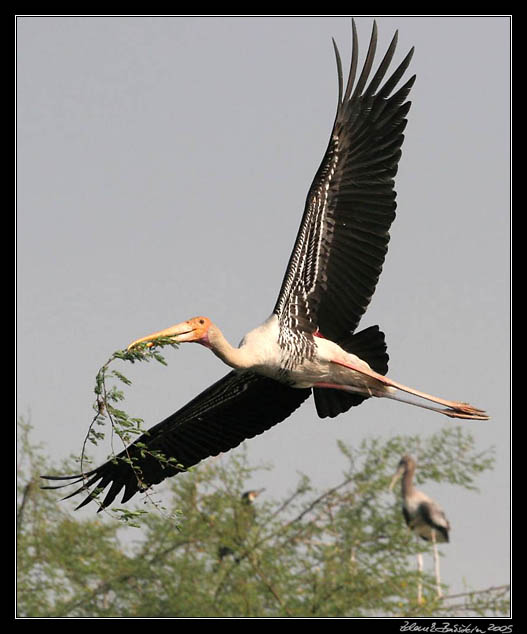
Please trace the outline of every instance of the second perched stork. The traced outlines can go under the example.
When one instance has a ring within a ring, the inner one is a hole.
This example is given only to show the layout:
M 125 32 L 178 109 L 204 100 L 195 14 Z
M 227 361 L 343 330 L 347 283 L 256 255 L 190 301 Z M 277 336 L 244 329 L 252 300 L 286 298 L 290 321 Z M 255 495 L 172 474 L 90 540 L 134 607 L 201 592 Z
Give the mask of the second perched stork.
M 228 450 L 285 419 L 312 394 L 319 417 L 334 417 L 372 397 L 384 397 L 418 405 L 452 417 L 484 420 L 488 418 L 483 411 L 468 404 L 439 398 L 406 386 L 385 376 L 389 365 L 384 336 L 376 325 L 356 333 L 357 326 L 371 299 L 383 266 L 396 206 L 394 185 L 410 104 L 407 100 L 415 75 L 398 86 L 410 63 L 413 48 L 387 77 L 396 48 L 397 32 L 372 77 L 378 30 L 375 23 L 362 70 L 358 72 L 358 41 L 354 21 L 352 27 L 352 56 L 348 78 L 344 84 L 340 54 L 334 43 L 338 74 L 338 106 L 327 150 L 307 195 L 303 218 L 272 315 L 260 326 L 248 333 L 237 348 L 228 342 L 217 325 L 205 317 L 196 317 L 135 341 L 131 346 L 152 342 L 160 336 L 178 343 L 195 342 L 209 348 L 233 370 L 177 412 L 137 439 L 143 447 L 141 451 L 134 443 L 115 459 L 84 475 L 61 478 L 84 482 L 79 492 L 95 485 L 98 490 L 112 484 L 101 506 L 108 506 L 124 487 L 123 503 L 136 493 L 208 457 Z M 173 457 L 177 465 L 169 468 L 143 449 Z M 410 401 L 406 393 L 429 403 Z M 129 467 L 133 460 L 138 469 Z
M 250 506 L 254 501 L 261 493 L 265 491 L 265 488 L 260 488 L 262 489 L 251 490 L 244 492 L 242 496 L 242 501 L 245 505 Z
M 256 516 L 256 512 L 253 503 L 261 493 L 265 491 L 265 488 L 245 491 L 241 497 L 241 509 L 235 517 L 236 533 L 234 540 L 236 549 L 240 550 L 244 543 L 246 536 L 255 520 Z M 227 556 L 234 555 L 236 551 L 230 546 L 221 545 L 218 549 L 218 558 L 220 562 Z M 241 561 L 241 556 L 239 552 L 234 558 L 237 564 Z
M 421 491 L 415 488 L 413 481 L 416 468 L 416 462 L 410 455 L 405 455 L 401 459 L 397 470 L 390 484 L 390 490 L 394 487 L 397 481 L 401 478 L 402 502 L 402 512 L 407 525 L 419 537 L 433 543 L 437 594 L 441 596 L 439 569 L 439 557 L 437 549 L 437 542 L 449 542 L 450 525 L 442 508 L 433 500 Z M 422 570 L 422 561 L 420 553 L 418 559 L 419 572 Z M 420 589 L 418 599 L 420 600 Z

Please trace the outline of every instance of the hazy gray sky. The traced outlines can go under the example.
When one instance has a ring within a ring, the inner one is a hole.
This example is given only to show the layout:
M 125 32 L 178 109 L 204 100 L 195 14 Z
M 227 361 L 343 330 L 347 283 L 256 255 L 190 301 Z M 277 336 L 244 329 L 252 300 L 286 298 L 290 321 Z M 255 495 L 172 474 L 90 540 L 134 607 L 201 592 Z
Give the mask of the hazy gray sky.
M 17 271 L 18 277 L 18 413 L 31 416 L 36 436 L 56 461 L 79 451 L 91 417 L 94 375 L 111 353 L 138 337 L 200 313 L 211 317 L 234 343 L 268 316 L 274 304 L 302 214 L 306 193 L 326 147 L 336 107 L 337 83 L 331 36 L 336 38 L 346 67 L 350 49 L 349 17 L 27 17 L 17 19 L 18 157 Z M 385 268 L 374 299 L 360 326 L 379 324 L 387 335 L 391 377 L 428 392 L 487 408 L 493 419 L 487 423 L 466 422 L 481 449 L 496 446 L 496 470 L 480 479 L 480 494 L 449 487 L 427 488 L 443 503 L 452 524 L 452 542 L 443 548 L 442 576 L 456 591 L 509 581 L 510 317 L 509 19 L 505 17 L 448 17 L 378 16 L 380 53 L 399 28 L 398 61 L 415 45 L 411 71 L 417 75 L 397 182 L 398 209 Z M 318 419 L 310 401 L 289 420 L 247 444 L 251 461 L 276 465 L 265 485 L 273 496 L 284 495 L 303 471 L 320 487 L 333 485 L 345 466 L 337 451 L 337 439 L 352 444 L 368 435 L 431 434 L 453 422 L 436 414 L 383 399 L 373 400 L 330 422 Z M 169 368 L 141 365 L 125 370 L 135 383 L 127 393 L 126 410 L 143 418 L 148 426 L 164 418 L 226 372 L 218 359 L 197 345 L 167 353 Z M 356 17 L 362 53 L 368 45 L 372 17 Z

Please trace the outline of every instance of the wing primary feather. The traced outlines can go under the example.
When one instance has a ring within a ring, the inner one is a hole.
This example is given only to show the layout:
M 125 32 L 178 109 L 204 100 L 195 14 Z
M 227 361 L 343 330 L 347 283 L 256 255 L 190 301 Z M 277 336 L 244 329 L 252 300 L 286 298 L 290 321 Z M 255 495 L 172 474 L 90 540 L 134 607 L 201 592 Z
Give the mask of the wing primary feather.
M 408 67 L 410 63 L 414 53 L 415 48 L 413 46 L 408 53 L 399 65 L 392 74 L 387 80 L 379 92 L 379 95 L 384 98 L 388 97 L 399 81 Z M 411 79 L 415 80 L 415 74 Z
M 55 476 L 41 475 L 41 479 L 56 481 L 67 481 L 62 484 L 58 485 L 44 485 L 39 488 L 44 489 L 51 489 L 55 490 L 76 484 L 84 479 L 91 474 L 86 474 L 86 477 L 81 474 L 78 474 L 70 476 Z
M 389 66 L 390 65 L 394 55 L 398 39 L 398 32 L 396 31 L 388 48 L 376 72 L 364 94 L 365 97 L 373 95 L 383 79 Z
M 343 87 L 343 79 L 342 64 L 340 54 L 336 43 L 334 38 L 332 38 L 333 45 L 336 59 L 338 80 L 338 109 L 342 101 Z
M 124 486 L 125 486 L 123 482 L 117 480 L 113 482 L 105 497 L 103 502 L 101 508 L 105 508 L 111 504 Z
M 343 103 L 345 103 L 349 100 L 355 79 L 358 65 L 358 39 L 355 21 L 356 20 L 352 19 L 352 45 L 351 60 L 350 69 L 347 82 L 345 94 L 343 99 Z
M 373 63 L 377 45 L 377 26 L 374 20 L 372 31 L 369 47 L 363 67 L 358 81 L 350 101 L 353 101 L 361 96 L 369 76 Z

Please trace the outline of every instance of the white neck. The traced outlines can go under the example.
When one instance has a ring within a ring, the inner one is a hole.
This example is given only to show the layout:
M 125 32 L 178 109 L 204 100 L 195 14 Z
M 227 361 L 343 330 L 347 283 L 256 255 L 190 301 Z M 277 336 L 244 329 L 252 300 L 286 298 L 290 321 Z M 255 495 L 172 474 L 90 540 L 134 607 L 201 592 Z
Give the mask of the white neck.
M 415 466 L 409 464 L 403 476 L 402 481 L 402 493 L 403 497 L 408 497 L 414 492 L 415 488 L 413 483 L 413 479 L 415 470 Z
M 227 340 L 219 328 L 212 324 L 208 332 L 208 340 L 211 350 L 226 364 L 235 369 L 245 370 L 250 368 L 254 365 L 254 361 L 248 350 L 244 346 L 240 347 L 233 347 Z

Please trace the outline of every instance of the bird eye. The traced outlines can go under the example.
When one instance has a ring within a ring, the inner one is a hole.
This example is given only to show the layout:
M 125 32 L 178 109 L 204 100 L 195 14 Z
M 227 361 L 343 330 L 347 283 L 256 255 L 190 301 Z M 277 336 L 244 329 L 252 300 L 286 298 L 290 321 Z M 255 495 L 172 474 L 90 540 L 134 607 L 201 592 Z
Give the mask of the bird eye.
M 202 326 L 204 323 L 205 323 L 203 319 L 200 319 L 199 322 Z

